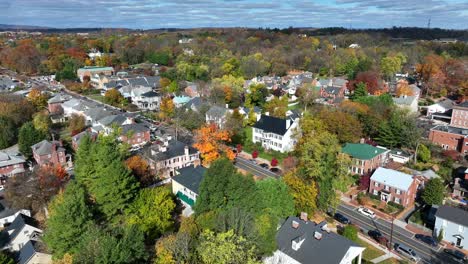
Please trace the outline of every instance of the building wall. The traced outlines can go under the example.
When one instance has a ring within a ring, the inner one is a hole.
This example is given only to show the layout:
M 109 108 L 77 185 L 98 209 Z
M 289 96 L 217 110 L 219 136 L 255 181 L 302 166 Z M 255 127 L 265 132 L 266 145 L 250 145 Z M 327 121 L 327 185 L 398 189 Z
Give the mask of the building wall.
M 433 235 L 437 237 L 438 236 L 441 229 L 443 229 L 443 240 L 444 240 L 451 243 L 457 243 L 457 239 L 454 235 L 461 235 L 464 239 L 461 240 L 461 246 L 466 249 L 468 246 L 468 227 L 457 224 L 444 219 L 440 218 L 436 216 L 436 220 L 434 228 L 434 232 Z
M 51 103 L 49 104 L 48 105 L 48 111 L 52 114 L 61 114 L 63 113 L 63 109 L 61 105 L 61 103 Z
M 276 250 L 273 255 L 273 256 L 268 257 L 262 262 L 265 264 L 302 264 L 279 250 Z
M 26 225 L 25 225 L 21 231 L 12 242 L 11 240 L 9 246 L 13 251 L 19 251 L 23 245 L 24 245 L 29 241 L 32 234 L 34 232 L 42 233 L 42 230 L 39 229 L 32 226 Z
M 466 154 L 468 151 L 468 140 L 462 135 L 436 130 L 431 130 L 429 134 L 429 139 L 431 142 L 440 146 L 444 149 L 449 150 L 455 150 L 462 153 Z
M 143 132 L 133 133 L 133 135 L 130 139 L 125 135 L 120 136 L 120 140 L 133 146 L 143 145 L 149 142 L 150 142 L 150 131 L 147 131 Z
M 466 109 L 454 108 L 452 113 L 452 117 L 450 125 L 456 127 L 464 128 L 468 128 L 468 110 Z
M 406 206 L 410 206 L 414 204 L 415 199 L 418 185 L 416 180 L 413 180 L 413 182 L 410 187 L 406 190 L 401 190 L 400 188 L 400 194 L 397 194 L 397 189 L 393 187 L 389 186 L 386 186 L 390 188 L 385 192 L 390 192 L 390 196 L 387 202 L 391 201 L 402 205 L 406 207 Z M 374 195 L 380 195 L 381 191 L 385 190 L 385 183 L 377 182 L 373 180 L 371 179 L 369 190 L 369 194 L 370 193 Z M 400 199 L 397 201 L 394 199 L 396 198 Z M 376 187 L 376 182 L 379 185 L 377 186 Z
M 196 201 L 197 195 L 197 194 L 188 189 L 184 186 L 178 182 L 173 179 L 172 182 L 172 191 L 175 196 L 179 191 L 184 194 L 188 197 L 194 201 Z
M 269 149 L 281 152 L 288 152 L 293 150 L 296 142 L 292 134 L 295 129 L 298 125 L 300 119 L 296 119 L 291 125 L 287 132 L 283 135 L 278 135 L 273 133 L 265 132 L 263 130 L 256 128 L 252 128 L 253 133 L 252 134 L 252 141 L 254 144 L 258 142 L 263 144 L 262 145 L 265 149 Z
M 0 175 L 8 175 L 14 170 L 19 168 L 24 169 L 24 163 L 19 163 L 17 164 L 16 164 L 0 167 Z
M 91 78 L 91 75 L 95 74 L 112 75 L 113 73 L 113 71 L 109 70 L 104 70 L 100 71 L 87 69 L 78 69 L 77 74 L 80 79 L 81 82 L 83 82 L 83 77 L 86 76 L 90 76 Z
M 150 164 L 151 168 L 157 172 L 161 172 L 163 177 L 167 178 L 175 175 L 175 170 L 192 165 L 199 164 L 200 162 L 199 153 L 188 155 L 183 155 L 169 159 L 168 160 L 156 161 L 150 160 Z
M 385 165 L 388 159 L 388 152 L 385 152 L 379 155 L 378 155 L 371 159 L 367 160 L 362 160 L 354 158 L 352 158 L 351 172 L 356 174 L 363 175 L 370 173 L 371 173 L 377 168 Z
M 66 160 L 65 152 L 61 151 L 52 151 L 52 154 L 46 155 L 41 155 L 41 156 L 35 153 L 33 153 L 34 158 L 38 164 L 42 166 L 43 165 L 47 163 L 51 163 L 55 165 L 65 164 Z

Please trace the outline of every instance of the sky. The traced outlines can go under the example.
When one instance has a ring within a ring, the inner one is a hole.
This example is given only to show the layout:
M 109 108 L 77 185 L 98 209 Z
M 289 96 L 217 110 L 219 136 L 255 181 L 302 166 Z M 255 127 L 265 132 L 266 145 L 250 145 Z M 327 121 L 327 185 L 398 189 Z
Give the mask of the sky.
M 426 27 L 430 18 L 432 27 L 455 29 L 468 29 L 468 0 L 333 0 L 329 1 L 321 0 L 197 0 L 0 0 L 0 24 L 45 26 L 58 28 L 77 27 L 114 27 L 140 29 L 164 28 L 225 27 L 267 27 L 271 28 L 304 27 L 379 28 L 397 26 L 409 26 Z

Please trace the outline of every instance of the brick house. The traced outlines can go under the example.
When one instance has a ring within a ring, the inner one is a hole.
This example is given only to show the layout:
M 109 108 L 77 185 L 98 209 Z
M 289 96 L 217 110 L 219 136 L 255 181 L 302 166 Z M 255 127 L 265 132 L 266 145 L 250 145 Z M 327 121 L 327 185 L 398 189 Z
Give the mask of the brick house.
M 11 176 L 24 172 L 26 162 L 24 157 L 18 152 L 16 152 L 8 150 L 2 150 L 4 151 L 0 151 L 0 176 Z
M 44 140 L 32 146 L 33 156 L 38 165 L 44 165 L 50 163 L 56 165 L 61 165 L 66 163 L 66 155 L 65 150 L 61 142 L 57 141 L 53 141 L 51 142 L 47 140 Z
M 101 75 L 111 75 L 114 73 L 114 69 L 111 67 L 88 66 L 78 69 L 77 71 L 77 75 L 82 83 L 85 76 L 87 76 L 91 77 L 91 76 L 96 74 Z
M 121 135 L 119 138 L 121 141 L 133 146 L 141 146 L 146 144 L 151 141 L 150 140 L 150 129 L 147 127 L 141 124 L 135 123 L 131 124 L 127 124 L 122 126 L 122 130 Z
M 96 140 L 97 136 L 97 133 L 90 131 L 86 130 L 82 132 L 77 134 L 72 137 L 72 148 L 76 151 L 78 148 L 80 144 L 82 139 L 85 135 L 89 135 L 92 140 Z
M 64 94 L 58 94 L 51 98 L 47 101 L 48 105 L 48 110 L 50 114 L 60 115 L 64 113 L 62 106 L 63 103 L 71 99 L 71 96 Z
M 385 165 L 388 161 L 388 157 L 390 150 L 380 147 L 375 147 L 368 144 L 358 143 L 346 143 L 344 147 L 342 148 L 342 152 L 349 155 L 352 159 L 352 164 L 350 169 L 351 173 L 362 175 L 367 174 L 373 172 L 377 168 Z
M 402 205 L 406 207 L 414 205 L 415 198 L 418 190 L 419 182 L 416 178 L 411 175 L 407 174 L 397 171 L 380 167 L 372 174 L 369 190 L 369 193 L 380 196 L 380 200 L 387 202 L 391 201 L 398 204 Z
M 468 154 L 468 100 L 453 107 L 450 125 L 438 125 L 431 129 L 429 135 L 429 139 L 431 142 L 440 146 L 446 150 L 455 150 L 463 154 Z

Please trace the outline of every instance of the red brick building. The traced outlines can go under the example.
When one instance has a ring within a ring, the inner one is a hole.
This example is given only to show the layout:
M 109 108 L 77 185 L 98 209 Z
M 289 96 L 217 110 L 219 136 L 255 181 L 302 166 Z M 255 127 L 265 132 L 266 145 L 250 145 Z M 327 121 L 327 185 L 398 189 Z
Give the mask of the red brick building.
M 348 154 L 352 159 L 351 167 L 350 169 L 351 173 L 356 174 L 362 175 L 371 173 L 377 168 L 385 165 L 388 161 L 388 155 L 390 151 L 387 149 L 379 147 L 375 147 L 371 145 L 362 143 L 348 143 L 342 148 L 342 152 Z
M 401 205 L 405 207 L 414 205 L 415 200 L 416 196 L 418 190 L 419 182 L 416 177 L 397 171 L 380 167 L 372 174 L 369 190 L 369 194 L 378 195 L 382 201 L 389 202 L 393 202 Z
M 58 141 L 54 141 L 50 142 L 46 140 L 44 140 L 32 146 L 33 156 L 38 165 L 51 164 L 58 165 L 62 165 L 66 163 L 66 154 L 64 149 L 62 143 Z
M 50 114 L 63 114 L 62 102 L 63 103 L 71 99 L 71 96 L 63 94 L 58 94 L 48 100 L 48 109 Z
M 429 136 L 429 140 L 447 150 L 455 150 L 463 154 L 468 154 L 468 101 L 466 101 L 454 107 L 452 113 L 451 121 L 450 125 L 440 125 L 435 127 L 430 130 Z
M 151 141 L 150 136 L 150 129 L 141 124 L 135 123 L 132 124 L 122 125 L 122 132 L 120 138 L 121 141 L 129 144 L 133 146 L 141 146 L 146 144 Z
M 11 176 L 24 172 L 25 164 L 25 160 L 23 156 L 18 152 L 14 152 L 5 150 L 6 151 L 0 151 L 0 176 Z
M 72 147 L 75 151 L 78 149 L 79 145 L 81 142 L 82 138 L 86 135 L 90 136 L 91 140 L 95 141 L 97 137 L 97 133 L 95 132 L 87 131 L 87 130 L 80 133 L 79 133 L 72 137 Z

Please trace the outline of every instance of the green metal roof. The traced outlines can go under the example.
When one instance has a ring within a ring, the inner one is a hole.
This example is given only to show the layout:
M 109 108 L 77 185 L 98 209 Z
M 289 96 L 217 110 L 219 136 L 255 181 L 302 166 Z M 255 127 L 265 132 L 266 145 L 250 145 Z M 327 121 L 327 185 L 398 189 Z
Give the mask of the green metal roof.
M 179 199 L 188 204 L 191 206 L 193 206 L 195 203 L 195 201 L 184 194 L 182 192 L 178 191 L 176 195 Z
M 92 66 L 86 66 L 84 67 L 79 69 L 79 70 L 96 71 L 104 71 L 102 70 L 109 71 L 113 71 L 113 68 L 112 67 L 108 67 Z
M 373 158 L 389 150 L 379 148 L 366 144 L 352 143 L 346 143 L 344 147 L 342 148 L 342 152 L 347 154 L 354 158 L 362 160 L 368 160 Z

